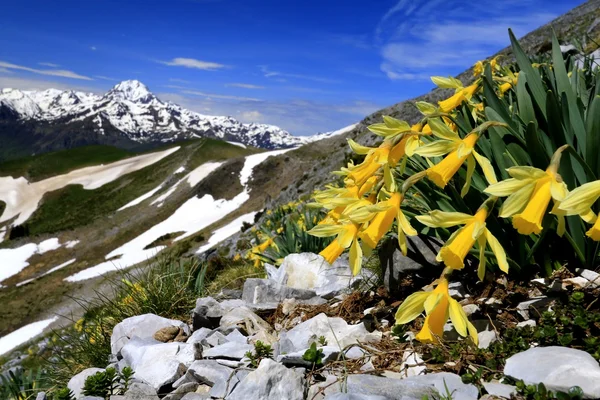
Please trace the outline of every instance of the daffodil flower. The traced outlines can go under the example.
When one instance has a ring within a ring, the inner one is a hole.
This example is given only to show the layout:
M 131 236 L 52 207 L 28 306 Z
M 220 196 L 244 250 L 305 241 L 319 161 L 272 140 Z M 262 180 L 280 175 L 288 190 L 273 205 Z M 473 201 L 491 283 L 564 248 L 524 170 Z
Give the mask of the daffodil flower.
M 448 268 L 456 269 L 460 269 L 464 268 L 464 259 L 477 241 L 480 250 L 479 259 L 478 276 L 482 281 L 484 277 L 486 263 L 485 250 L 488 244 L 496 258 L 500 269 L 507 274 L 509 268 L 505 251 L 497 239 L 486 227 L 486 221 L 488 214 L 488 205 L 484 203 L 473 216 L 468 214 L 456 212 L 444 212 L 435 210 L 426 215 L 416 217 L 420 222 L 427 226 L 437 228 L 446 228 L 459 225 L 464 225 L 450 236 L 448 240 L 440 250 L 437 256 L 438 261 L 443 261 Z
M 477 90 L 480 86 L 478 84 L 474 84 L 467 87 L 460 89 L 458 89 L 456 93 L 448 99 L 438 102 L 439 107 L 442 112 L 448 113 L 454 110 L 464 102 L 470 100 L 473 95 Z
M 423 327 L 420 332 L 416 335 L 416 339 L 424 343 L 435 343 L 438 339 L 442 337 L 444 327 L 449 317 L 457 332 L 465 338 L 468 334 L 476 345 L 478 342 L 478 337 L 477 330 L 468 319 L 461 305 L 450 296 L 448 288 L 449 282 L 445 277 L 442 277 L 433 291 L 427 292 L 422 291 L 414 293 L 407 297 L 397 311 L 395 318 L 397 324 L 405 324 L 413 320 L 425 311 L 426 315 Z
M 407 250 L 406 235 L 412 236 L 417 235 L 417 231 L 412 227 L 399 206 L 403 200 L 403 195 L 397 192 L 392 194 L 388 200 L 378 203 L 378 206 L 385 207 L 380 211 L 376 213 L 374 217 L 369 223 L 366 229 L 358 234 L 364 244 L 370 249 L 374 249 L 383 236 L 389 231 L 394 221 L 397 220 L 398 230 L 398 241 L 403 254 L 407 255 Z
M 431 180 L 439 187 L 444 188 L 450 180 L 458 171 L 465 161 L 467 161 L 467 175 L 465 184 L 461 192 L 462 196 L 466 195 L 470 187 L 472 176 L 477 162 L 480 165 L 486 178 L 489 183 L 496 183 L 497 181 L 491 162 L 485 157 L 478 153 L 474 148 L 479 137 L 479 132 L 474 131 L 469 133 L 463 140 L 445 124 L 438 119 L 433 119 L 429 121 L 433 134 L 438 138 L 442 139 L 420 147 L 415 150 L 415 153 L 424 157 L 434 157 L 448 154 L 442 161 L 427 170 L 427 176 Z
M 513 177 L 489 186 L 483 192 L 499 197 L 508 197 L 500 209 L 500 217 L 505 218 L 512 217 L 513 226 L 520 234 L 529 235 L 533 233 L 540 234 L 542 230 L 542 221 L 550 201 L 554 200 L 553 214 L 558 216 L 558 225 L 557 234 L 562 235 L 565 230 L 564 212 L 559 208 L 561 203 L 567 195 L 568 191 L 566 186 L 557 172 L 557 165 L 552 165 L 545 171 L 533 167 L 525 166 L 511 167 L 506 170 Z
M 324 250 L 319 253 L 322 256 L 331 264 L 341 255 L 346 248 L 350 247 L 350 265 L 352 273 L 355 275 L 360 271 L 362 264 L 362 250 L 358 243 L 357 238 L 359 227 L 357 223 L 350 222 L 342 225 L 318 225 L 309 231 L 311 235 L 319 237 L 328 237 L 337 235 L 337 238 L 330 243 Z
M 384 141 L 378 148 L 371 148 L 359 145 L 350 139 L 348 141 L 355 154 L 366 154 L 365 158 L 361 164 L 355 166 L 351 166 L 347 168 L 342 168 L 342 171 L 346 172 L 349 180 L 353 181 L 356 186 L 361 186 L 371 177 L 385 164 L 388 162 L 388 156 L 392 147 L 392 143 L 389 141 Z
M 600 180 L 584 184 L 569 193 L 560 204 L 559 209 L 565 211 L 569 215 L 580 215 L 584 221 L 594 224 L 586 233 L 586 235 L 595 241 L 600 241 L 600 219 L 591 209 L 591 208 L 600 196 Z

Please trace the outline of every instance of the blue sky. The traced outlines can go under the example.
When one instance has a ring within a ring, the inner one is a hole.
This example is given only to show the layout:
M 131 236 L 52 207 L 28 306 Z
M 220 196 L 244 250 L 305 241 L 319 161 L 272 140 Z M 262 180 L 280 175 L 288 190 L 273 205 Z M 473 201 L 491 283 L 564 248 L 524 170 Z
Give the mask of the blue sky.
M 258 122 L 278 125 L 294 134 L 303 135 L 337 129 L 358 121 L 373 111 L 429 91 L 433 86 L 428 77 L 432 75 L 454 75 L 508 45 L 507 27 L 512 27 L 519 37 L 583 2 L 579 0 L 497 0 L 493 1 L 435 0 L 187 0 L 59 0 L 53 1 L 7 0 L 3 3 L 0 24 L 0 86 L 24 89 L 76 89 L 102 93 L 123 79 L 139 79 L 162 99 L 173 101 L 200 113 L 215 115 L 231 115 L 245 122 Z

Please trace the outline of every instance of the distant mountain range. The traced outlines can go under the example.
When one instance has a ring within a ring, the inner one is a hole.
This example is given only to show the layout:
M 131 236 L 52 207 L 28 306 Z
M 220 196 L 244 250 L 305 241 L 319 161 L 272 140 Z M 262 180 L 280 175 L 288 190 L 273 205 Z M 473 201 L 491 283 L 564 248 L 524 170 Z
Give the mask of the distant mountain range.
M 144 145 L 150 147 L 157 144 L 198 137 L 215 138 L 267 149 L 276 149 L 294 147 L 341 133 L 340 131 L 305 137 L 295 136 L 276 126 L 256 123 L 244 124 L 229 116 L 208 116 L 191 111 L 171 102 L 163 102 L 147 89 L 144 84 L 136 80 L 128 80 L 118 84 L 102 96 L 91 93 L 50 89 L 43 91 L 25 91 L 13 89 L 1 89 L 0 94 L 0 150 L 0 160 L 30 154 L 92 144 L 106 144 L 126 148 L 135 148 Z

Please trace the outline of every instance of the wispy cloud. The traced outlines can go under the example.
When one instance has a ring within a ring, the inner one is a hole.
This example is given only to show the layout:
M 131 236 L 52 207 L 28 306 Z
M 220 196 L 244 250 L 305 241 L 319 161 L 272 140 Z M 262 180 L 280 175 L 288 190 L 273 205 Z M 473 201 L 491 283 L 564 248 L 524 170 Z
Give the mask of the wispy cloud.
M 511 27 L 517 36 L 523 35 L 553 19 L 555 15 L 540 10 L 536 6 L 526 9 L 514 7 L 514 0 L 483 5 L 466 6 L 457 0 L 429 0 L 418 2 L 411 0 L 400 0 L 383 15 L 376 28 L 376 35 L 381 45 L 380 52 L 382 59 L 380 68 L 390 80 L 423 80 L 433 75 L 450 72 L 457 73 L 471 65 L 477 60 L 486 58 L 509 44 L 507 28 Z M 432 13 L 433 8 L 443 7 L 447 10 L 441 18 L 440 13 Z M 523 0 L 527 5 L 529 0 Z
M 254 110 L 249 110 L 251 111 L 244 111 L 239 114 L 239 118 L 242 122 L 247 123 L 256 122 L 260 122 L 264 119 L 264 115 L 258 111 Z
M 165 65 L 172 66 L 176 66 L 197 69 L 209 71 L 213 71 L 225 68 L 228 66 L 219 63 L 213 62 L 204 61 L 190 58 L 180 58 L 175 58 L 170 61 L 158 61 Z
M 182 93 L 187 94 L 209 98 L 232 100 L 245 101 L 258 102 L 262 101 L 260 99 L 247 97 L 229 95 L 215 94 L 207 93 L 198 91 L 190 90 L 182 90 L 181 94 Z
M 252 84 L 238 83 L 229 83 L 224 86 L 229 87 L 235 87 L 247 89 L 263 89 L 266 87 Z
M 109 77 L 100 75 L 95 75 L 94 77 L 98 79 L 112 81 L 119 81 L 119 79 Z
M 96 51 L 97 49 L 97 47 L 93 46 L 92 46 L 89 48 L 93 51 Z
M 317 82 L 322 83 L 328 83 L 332 84 L 341 83 L 341 81 L 333 79 L 318 77 L 319 76 L 306 75 L 302 74 L 288 73 L 277 71 L 273 71 L 267 66 L 260 66 L 260 68 L 265 77 L 270 78 L 275 78 L 279 79 L 284 78 L 292 78 L 297 79 L 308 80 Z
M 87 83 L 79 82 L 75 83 L 71 82 L 67 83 L 49 80 L 19 77 L 14 75 L 6 76 L 0 75 L 0 88 L 10 88 L 24 90 L 44 90 L 48 89 L 75 90 L 86 92 L 93 92 L 98 93 L 102 92 L 98 88 L 87 86 Z
M 20 70 L 43 75 L 55 76 L 74 79 L 87 80 L 93 80 L 92 78 L 82 75 L 76 73 L 72 71 L 51 69 L 51 70 L 31 68 L 2 61 L 0 61 L 0 67 L 5 68 L 11 70 Z
M 0 68 L 0 73 L 3 74 L 9 74 L 13 72 L 5 68 Z
M 60 65 L 54 63 L 46 62 L 38 62 L 38 65 L 47 66 L 47 67 L 56 68 L 60 67 Z

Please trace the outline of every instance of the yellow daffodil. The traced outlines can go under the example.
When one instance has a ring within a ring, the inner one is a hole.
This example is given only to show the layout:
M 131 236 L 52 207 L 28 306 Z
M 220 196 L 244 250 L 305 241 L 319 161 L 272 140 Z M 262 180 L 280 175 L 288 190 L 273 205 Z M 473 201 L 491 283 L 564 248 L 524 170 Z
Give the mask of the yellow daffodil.
M 365 158 L 361 164 L 343 169 L 342 170 L 348 173 L 347 177 L 354 182 L 355 185 L 360 187 L 371 177 L 385 164 L 388 162 L 388 156 L 392 147 L 392 143 L 389 141 L 384 141 L 378 148 L 371 148 L 358 145 L 350 139 L 349 142 L 352 149 L 358 154 L 366 154 Z
M 482 74 L 484 70 L 483 62 L 481 61 L 477 61 L 475 65 L 473 67 L 473 75 L 476 77 Z
M 542 230 L 542 222 L 551 199 L 555 201 L 551 213 L 558 216 L 558 225 L 557 234 L 562 235 L 565 230 L 564 212 L 559 209 L 561 203 L 567 195 L 568 191 L 566 186 L 557 172 L 558 165 L 552 164 L 546 171 L 532 167 L 526 166 L 511 167 L 506 170 L 512 178 L 494 184 L 485 189 L 485 193 L 500 197 L 508 196 L 500 210 L 500 217 L 505 218 L 512 217 L 513 226 L 520 234 L 529 235 L 533 233 L 540 234 Z
M 473 95 L 477 90 L 479 86 L 478 84 L 474 84 L 467 87 L 460 89 L 458 89 L 456 93 L 448 99 L 438 102 L 439 107 L 442 112 L 448 113 L 452 111 L 464 102 L 470 100 Z
M 364 244 L 370 249 L 374 249 L 383 236 L 389 231 L 395 219 L 398 225 L 398 239 L 401 250 L 406 256 L 407 250 L 406 235 L 412 236 L 417 235 L 416 230 L 409 223 L 401 209 L 400 205 L 403 200 L 403 195 L 399 193 L 393 193 L 388 200 L 378 203 L 378 206 L 385 208 L 381 211 L 377 212 L 374 217 L 369 223 L 367 228 L 358 234 Z
M 362 250 L 358 243 L 357 238 L 359 225 L 352 222 L 341 225 L 318 225 L 309 231 L 311 235 L 319 237 L 327 237 L 337 235 L 336 239 L 331 242 L 324 250 L 319 253 L 322 256 L 331 264 L 342 254 L 344 250 L 350 247 L 350 265 L 352 273 L 355 275 L 360 271 L 362 264 Z
M 416 335 L 416 339 L 424 343 L 434 343 L 442 337 L 444 327 L 449 317 L 457 332 L 465 338 L 468 334 L 476 345 L 478 342 L 477 330 L 468 319 L 462 307 L 457 301 L 450 297 L 448 288 L 449 282 L 445 277 L 442 277 L 433 291 L 427 292 L 416 292 L 407 297 L 397 311 L 396 316 L 396 324 L 405 324 L 415 319 L 425 310 L 426 316 L 422 330 Z
M 584 184 L 568 194 L 561 203 L 559 207 L 560 210 L 564 210 L 569 215 L 580 215 L 587 223 L 593 223 L 593 225 L 586 233 L 586 235 L 595 241 L 600 241 L 600 219 L 591 209 L 591 208 L 600 196 L 600 180 Z
M 476 163 L 480 165 L 486 178 L 489 183 L 495 183 L 497 182 L 494 170 L 489 160 L 485 157 L 476 152 L 474 148 L 479 136 L 478 132 L 472 132 L 462 139 L 444 123 L 438 119 L 432 119 L 429 123 L 435 136 L 442 139 L 420 147 L 414 151 L 415 153 L 425 157 L 434 157 L 448 154 L 442 161 L 426 170 L 428 178 L 441 188 L 444 188 L 450 180 L 462 166 L 465 161 L 467 161 L 467 172 L 466 181 L 461 192 L 462 196 L 466 195 L 470 187 L 472 175 L 474 171 Z
M 462 269 L 464 266 L 464 259 L 477 241 L 480 250 L 479 259 L 478 275 L 480 279 L 484 279 L 486 262 L 485 251 L 488 244 L 496 258 L 500 269 L 507 274 L 509 268 L 505 251 L 497 239 L 486 227 L 486 221 L 489 211 L 486 203 L 473 215 L 456 212 L 444 212 L 437 210 L 432 211 L 427 215 L 416 217 L 420 222 L 429 227 L 442 228 L 446 228 L 458 225 L 465 225 L 453 233 L 441 249 L 437 257 L 438 261 L 443 261 L 448 268 L 457 269 Z M 492 198 L 490 202 L 495 201 Z

